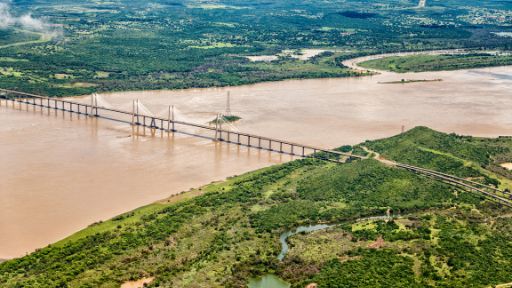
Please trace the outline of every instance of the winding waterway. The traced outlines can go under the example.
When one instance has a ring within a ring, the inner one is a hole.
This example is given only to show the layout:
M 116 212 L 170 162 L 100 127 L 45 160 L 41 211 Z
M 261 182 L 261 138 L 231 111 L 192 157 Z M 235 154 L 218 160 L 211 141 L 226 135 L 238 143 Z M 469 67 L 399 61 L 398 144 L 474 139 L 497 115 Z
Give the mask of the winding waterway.
M 64 237 L 96 221 L 104 219 L 193 187 L 276 163 L 291 160 L 287 157 L 227 145 L 185 135 L 165 136 L 134 136 L 129 126 L 104 120 L 65 115 L 60 112 L 20 111 L 4 105 L 0 107 L 0 207 L 0 258 L 16 257 Z M 512 135 L 512 67 L 493 68 L 446 72 L 398 74 L 388 73 L 362 78 L 303 80 L 276 82 L 227 88 L 193 89 L 178 91 L 153 91 L 114 93 L 101 96 L 109 103 L 128 110 L 133 99 L 139 99 L 155 114 L 166 110 L 167 105 L 175 105 L 178 109 L 177 118 L 194 122 L 205 123 L 224 110 L 227 91 L 231 91 L 231 111 L 243 119 L 233 129 L 327 148 L 372 139 L 390 136 L 400 132 L 402 125 L 408 128 L 423 124 L 442 131 L 485 136 Z M 403 78 L 414 79 L 442 78 L 443 82 L 438 82 L 383 85 L 378 82 L 395 81 Z

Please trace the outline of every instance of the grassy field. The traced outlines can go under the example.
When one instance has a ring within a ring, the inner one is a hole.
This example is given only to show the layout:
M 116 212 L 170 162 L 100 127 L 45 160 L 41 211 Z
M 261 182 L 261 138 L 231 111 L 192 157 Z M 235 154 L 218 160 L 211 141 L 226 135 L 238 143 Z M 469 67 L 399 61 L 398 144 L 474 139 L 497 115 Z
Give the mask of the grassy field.
M 149 287 L 245 287 L 249 278 L 271 273 L 287 281 L 294 287 L 304 287 L 312 282 L 322 287 L 469 287 L 484 287 L 512 281 L 512 228 L 509 210 L 467 192 L 457 191 L 451 186 L 398 169 L 385 166 L 372 159 L 344 164 L 328 163 L 310 159 L 296 161 L 267 168 L 211 184 L 93 225 L 61 241 L 22 258 L 0 264 L 0 287 L 118 287 L 122 282 L 149 277 L 156 277 Z M 473 178 L 480 181 L 503 185 L 502 180 L 511 180 L 510 172 L 499 168 L 499 163 L 512 161 L 512 139 L 485 139 L 443 134 L 420 126 L 398 137 L 362 143 L 387 157 Z M 318 223 L 336 224 L 325 230 L 294 235 L 289 239 L 290 249 L 283 261 L 276 260 L 280 251 L 279 234 L 298 226 Z M 383 216 L 388 212 L 395 218 L 391 221 L 362 219 L 371 216 Z M 352 147 L 342 147 L 345 152 Z
M 359 63 L 359 66 L 372 69 L 383 70 L 401 73 L 412 72 L 437 71 L 466 69 L 473 68 L 512 65 L 512 55 L 504 56 L 499 56 L 487 54 L 469 54 L 467 55 L 424 55 L 402 56 L 395 56 L 374 60 L 370 60 L 365 62 Z

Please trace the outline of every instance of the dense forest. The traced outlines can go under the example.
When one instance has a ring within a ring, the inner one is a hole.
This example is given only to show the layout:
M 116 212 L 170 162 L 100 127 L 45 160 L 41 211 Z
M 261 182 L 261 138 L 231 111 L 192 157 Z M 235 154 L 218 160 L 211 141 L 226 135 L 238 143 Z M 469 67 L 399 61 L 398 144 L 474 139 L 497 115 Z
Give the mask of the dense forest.
M 22 25 L 0 25 L 0 87 L 50 95 L 70 95 L 104 91 L 223 86 L 295 78 L 341 77 L 359 75 L 341 65 L 341 60 L 362 55 L 386 52 L 458 48 L 511 50 L 511 5 L 508 1 L 428 1 L 427 7 L 418 9 L 416 0 L 395 1 L 391 0 L 262 1 L 232 0 L 213 1 L 171 0 L 139 1 L 85 1 L 15 0 L 7 8 L 12 17 L 20 17 L 30 12 L 35 20 L 42 21 L 38 27 L 26 27 Z M 299 57 L 309 47 L 325 51 L 311 58 Z M 272 56 L 273 61 L 251 61 L 244 56 Z
M 152 280 L 148 287 L 245 287 L 249 279 L 272 273 L 297 288 L 314 283 L 321 287 L 481 287 L 512 282 L 512 226 L 510 210 L 472 193 L 396 168 L 388 167 L 373 159 L 338 164 L 307 159 L 275 166 L 228 179 L 224 182 L 211 184 L 116 217 L 106 222 L 96 223 L 72 236 L 29 255 L 0 264 L 0 287 L 117 287 L 125 281 L 147 278 Z M 461 175 L 488 182 L 503 188 L 511 188 L 512 175 L 499 164 L 512 161 L 512 138 L 487 139 L 440 133 L 422 126 L 392 138 L 363 143 L 356 147 L 341 147 L 345 151 L 360 152 L 362 145 L 389 158 L 449 172 L 461 171 Z M 300 233 L 287 239 L 290 249 L 281 262 L 277 257 L 281 248 L 279 234 L 299 226 L 319 223 L 332 225 L 325 229 L 310 233 Z

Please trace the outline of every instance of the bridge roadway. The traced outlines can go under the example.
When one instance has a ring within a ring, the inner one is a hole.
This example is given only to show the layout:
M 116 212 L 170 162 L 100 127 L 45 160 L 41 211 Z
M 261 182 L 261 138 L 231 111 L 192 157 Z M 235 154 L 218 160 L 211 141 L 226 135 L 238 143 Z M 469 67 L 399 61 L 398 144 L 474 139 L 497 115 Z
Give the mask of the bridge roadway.
M 169 118 L 165 119 L 160 117 L 152 116 L 110 108 L 61 99 L 4 89 L 0 89 L 0 105 L 2 99 L 15 103 L 31 105 L 49 109 L 60 110 L 71 113 L 86 115 L 168 132 L 182 133 L 199 137 L 204 137 L 223 142 L 305 158 L 313 158 L 332 162 L 343 163 L 350 159 L 368 159 L 369 157 L 306 145 L 247 133 L 232 131 L 200 124 L 179 121 Z M 512 193 L 473 181 L 436 171 L 410 165 L 387 160 L 380 160 L 386 164 L 411 171 L 418 174 L 429 177 L 467 191 L 480 194 L 488 199 L 508 207 L 512 208 Z M 210 137 L 178 130 L 177 125 L 201 129 L 215 133 L 215 137 Z M 119 118 L 101 115 L 100 111 L 131 117 L 132 122 Z

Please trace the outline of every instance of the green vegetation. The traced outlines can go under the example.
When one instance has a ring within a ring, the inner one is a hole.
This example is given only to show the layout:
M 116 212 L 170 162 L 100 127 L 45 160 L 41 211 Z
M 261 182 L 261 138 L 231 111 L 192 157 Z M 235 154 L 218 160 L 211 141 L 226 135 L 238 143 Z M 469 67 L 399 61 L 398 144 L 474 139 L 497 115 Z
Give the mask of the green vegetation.
M 37 251 L 27 256 L 0 264 L 0 287 L 117 287 L 125 281 L 156 277 L 149 287 L 245 287 L 251 278 L 273 274 L 299 288 L 315 282 L 320 287 L 435 287 L 484 287 L 512 281 L 512 229 L 509 210 L 475 195 L 406 171 L 385 166 L 375 160 L 355 161 L 344 165 L 306 159 L 267 168 L 209 185 L 91 226 L 60 242 Z M 363 144 L 387 157 L 449 172 L 458 172 L 492 182 L 512 179 L 510 175 L 495 167 L 499 161 L 512 158 L 512 138 L 485 139 L 444 134 L 421 127 L 398 136 Z M 289 238 L 290 250 L 282 262 L 276 259 L 280 251 L 279 234 L 296 226 L 319 223 L 339 224 L 325 230 L 295 235 Z M 394 220 L 370 219 L 364 217 L 385 215 L 390 212 Z M 339 149 L 347 152 L 353 147 L 345 146 Z M 360 151 L 360 145 L 353 148 Z
M 473 68 L 484 67 L 497 66 L 512 65 L 512 55 L 502 55 L 504 56 L 482 53 L 475 53 L 473 54 L 449 55 L 424 55 L 402 56 L 397 56 L 387 57 L 379 59 L 366 61 L 359 64 L 362 67 L 380 70 L 386 70 L 400 73 L 411 72 L 437 71 L 446 70 L 453 70 Z
M 326 263 L 318 275 L 311 280 L 315 283 L 318 283 L 320 287 L 413 287 L 420 286 L 416 283 L 412 269 L 412 259 L 398 255 L 390 251 L 365 250 L 361 249 L 349 254 L 353 257 L 360 257 L 362 258 L 342 263 L 338 259 L 334 259 Z M 381 277 L 374 277 L 378 275 Z
M 393 160 L 439 171 L 468 178 L 488 184 L 501 185 L 501 189 L 511 188 L 512 172 L 500 166 L 500 164 L 512 160 L 512 147 L 510 143 L 511 139 L 505 137 L 494 139 L 490 139 L 441 133 L 425 127 L 417 127 L 404 134 L 378 141 L 371 141 L 363 144 L 371 149 L 380 153 L 385 157 Z
M 28 42 L 30 43 L 36 41 L 40 39 L 40 35 L 36 33 L 27 33 L 27 31 L 24 31 L 16 29 L 8 29 L 4 30 L 0 29 L 0 48 L 3 48 L 14 45 L 18 45 L 22 43 L 26 43 Z
M 12 1 L 12 13 L 18 15 L 28 13 L 63 28 L 63 35 L 54 37 L 30 33 L 12 28 L 0 29 L 0 58 L 25 59 L 17 62 L 0 63 L 0 67 L 10 67 L 22 73 L 22 77 L 0 77 L 0 87 L 55 96 L 90 93 L 96 91 L 167 89 L 236 85 L 295 78 L 343 77 L 359 75 L 341 65 L 341 60 L 363 55 L 402 51 L 465 48 L 511 50 L 510 38 L 499 36 L 510 32 L 511 4 L 506 1 L 466 1 L 462 7 L 459 0 L 449 0 L 431 3 L 424 9 L 416 9 L 417 1 L 372 0 L 350 1 L 262 1 L 235 0 L 203 1 L 171 0 L 141 1 L 118 0 L 114 1 L 72 0 L 55 1 L 35 0 L 31 1 Z M 272 63 L 251 62 L 244 56 L 255 55 L 276 55 L 285 50 L 299 50 L 306 48 L 326 49 L 334 51 L 304 61 L 282 56 Z M 57 74 L 71 75 L 63 79 L 53 76 Z
M 241 117 L 233 115 L 222 115 L 222 116 L 215 119 L 211 121 L 210 120 L 210 124 L 214 124 L 219 123 L 221 124 L 226 123 L 230 123 L 238 121 L 242 119 Z
M 379 84 L 404 84 L 415 83 L 434 82 L 439 82 L 443 80 L 441 79 L 429 79 L 431 80 L 423 79 L 420 80 L 416 79 L 401 79 L 401 81 L 395 81 L 379 82 Z

